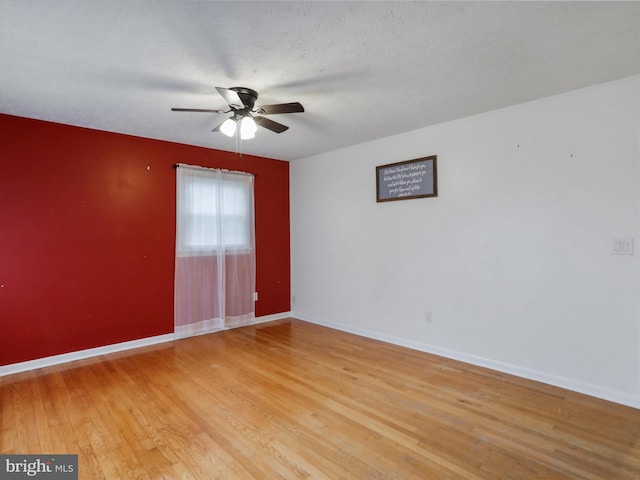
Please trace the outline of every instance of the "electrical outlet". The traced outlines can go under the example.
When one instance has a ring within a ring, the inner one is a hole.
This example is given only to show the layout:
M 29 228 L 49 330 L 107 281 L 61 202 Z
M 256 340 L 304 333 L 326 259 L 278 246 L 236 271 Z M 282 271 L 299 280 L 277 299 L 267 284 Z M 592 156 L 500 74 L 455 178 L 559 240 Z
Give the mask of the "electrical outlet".
M 634 238 L 617 238 L 613 240 L 612 255 L 634 255 L 633 248 Z
M 258 292 L 254 292 L 253 295 L 253 301 L 258 301 Z

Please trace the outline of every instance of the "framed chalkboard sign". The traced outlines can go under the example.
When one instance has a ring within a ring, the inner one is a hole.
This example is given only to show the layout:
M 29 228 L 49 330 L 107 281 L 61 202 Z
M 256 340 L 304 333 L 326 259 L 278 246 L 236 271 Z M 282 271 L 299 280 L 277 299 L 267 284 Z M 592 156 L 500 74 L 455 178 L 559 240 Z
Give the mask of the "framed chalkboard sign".
M 425 157 L 376 167 L 376 188 L 377 202 L 381 202 L 437 196 L 437 155 Z

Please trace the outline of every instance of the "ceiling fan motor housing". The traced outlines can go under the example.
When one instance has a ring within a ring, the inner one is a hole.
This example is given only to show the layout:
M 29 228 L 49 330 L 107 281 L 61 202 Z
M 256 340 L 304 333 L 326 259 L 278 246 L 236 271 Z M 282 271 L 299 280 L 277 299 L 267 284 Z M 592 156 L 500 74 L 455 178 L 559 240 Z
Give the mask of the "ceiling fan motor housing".
M 258 92 L 254 90 L 244 87 L 232 87 L 228 89 L 234 91 L 235 91 L 241 99 L 247 110 L 251 111 L 254 107 L 256 101 L 258 97 Z

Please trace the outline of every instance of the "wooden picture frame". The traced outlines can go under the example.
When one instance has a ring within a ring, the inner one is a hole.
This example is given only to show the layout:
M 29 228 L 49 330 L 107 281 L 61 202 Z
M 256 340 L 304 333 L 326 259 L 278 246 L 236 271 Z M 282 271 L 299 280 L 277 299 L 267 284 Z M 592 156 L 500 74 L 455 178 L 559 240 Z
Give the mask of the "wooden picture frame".
M 437 156 L 433 155 L 416 159 L 395 163 L 383 165 L 376 167 L 376 202 L 382 202 L 438 196 L 437 181 Z

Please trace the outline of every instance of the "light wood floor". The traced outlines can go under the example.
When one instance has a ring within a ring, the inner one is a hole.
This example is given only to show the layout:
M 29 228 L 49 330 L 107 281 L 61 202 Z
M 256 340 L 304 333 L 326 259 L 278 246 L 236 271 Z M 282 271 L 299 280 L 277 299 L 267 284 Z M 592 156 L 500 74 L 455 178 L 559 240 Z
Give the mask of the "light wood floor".
M 0 453 L 78 453 L 80 479 L 263 479 L 403 479 L 607 479 L 640 479 L 640 411 L 465 364 L 293 320 L 286 320 L 223 332 L 0 378 Z

